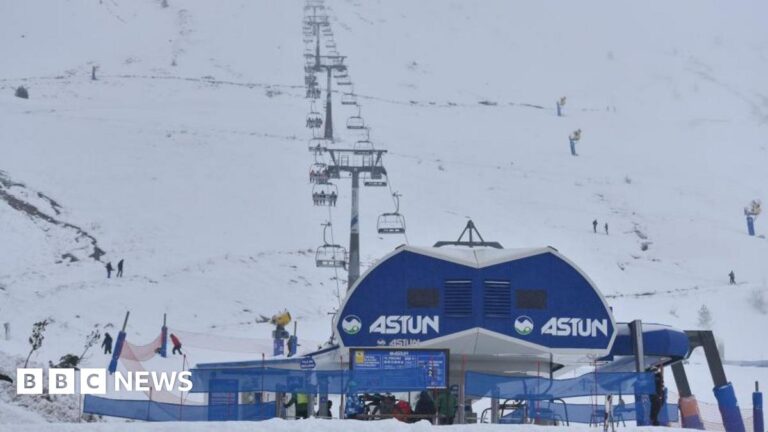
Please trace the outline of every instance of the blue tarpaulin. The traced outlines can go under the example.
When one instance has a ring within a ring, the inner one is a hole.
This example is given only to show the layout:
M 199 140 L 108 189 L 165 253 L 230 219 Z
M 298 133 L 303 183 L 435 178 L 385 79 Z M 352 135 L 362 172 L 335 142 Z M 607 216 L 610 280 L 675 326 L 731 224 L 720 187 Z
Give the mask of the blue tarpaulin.
M 273 418 L 276 412 L 275 402 L 252 404 L 211 405 L 188 405 L 164 403 L 147 400 L 123 400 L 106 398 L 90 395 L 86 395 L 84 399 L 83 412 L 96 415 L 101 415 L 148 421 L 198 421 L 221 420 L 262 420 Z
M 495 397 L 505 399 L 530 400 L 549 400 L 549 399 L 611 394 L 616 395 L 655 394 L 654 378 L 652 373 L 588 373 L 575 378 L 563 379 L 553 379 L 524 376 L 519 377 L 488 374 L 470 371 L 465 374 L 466 394 L 477 397 Z
M 191 369 L 193 386 L 191 392 L 206 393 L 219 384 L 225 382 L 232 386 L 229 391 L 240 392 L 295 392 L 310 393 L 317 392 L 320 385 L 330 394 L 339 394 L 373 392 L 401 392 L 425 390 L 427 385 L 423 371 L 417 368 L 410 368 L 395 370 L 337 370 L 333 371 L 311 370 L 293 370 L 273 368 L 246 367 L 242 368 L 207 368 Z
M 533 408 L 529 409 L 521 408 L 504 414 L 500 421 L 501 423 L 518 424 L 522 422 L 525 415 L 528 420 L 555 422 L 559 424 L 572 423 L 598 424 L 603 422 L 605 415 L 605 408 L 601 405 L 597 406 L 590 404 L 565 404 L 561 402 L 539 401 L 533 404 Z M 636 415 L 634 403 L 628 403 L 624 405 L 614 405 L 613 410 L 613 417 L 615 422 L 627 422 L 636 420 Z M 664 423 L 679 421 L 679 412 L 677 404 L 666 404 L 664 408 L 660 413 L 660 420 Z

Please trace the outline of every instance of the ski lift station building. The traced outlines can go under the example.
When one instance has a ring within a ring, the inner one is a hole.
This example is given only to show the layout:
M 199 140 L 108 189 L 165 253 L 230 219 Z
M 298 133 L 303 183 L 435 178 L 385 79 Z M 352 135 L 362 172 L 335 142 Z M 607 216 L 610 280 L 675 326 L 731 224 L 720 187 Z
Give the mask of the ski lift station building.
M 318 381 L 331 379 L 340 371 L 357 368 L 360 361 L 367 362 L 364 352 L 409 353 L 421 350 L 443 352 L 447 357 L 445 368 L 446 385 L 457 384 L 460 394 L 471 387 L 476 397 L 524 376 L 555 376 L 587 365 L 595 372 L 577 385 L 585 397 L 593 387 L 588 380 L 621 375 L 638 377 L 658 366 L 671 365 L 680 396 L 683 426 L 696 428 L 700 423 L 697 405 L 689 387 L 682 361 L 697 347 L 704 347 L 727 432 L 744 430 L 732 384 L 727 381 L 711 331 L 683 331 L 661 324 L 648 324 L 638 321 L 618 323 L 605 298 L 585 273 L 553 247 L 504 249 L 496 243 L 483 243 L 483 247 L 456 247 L 458 242 L 440 242 L 433 247 L 401 246 L 374 264 L 351 286 L 343 303 L 333 318 L 333 341 L 317 351 L 297 356 L 241 362 L 199 364 L 193 371 L 193 380 L 204 391 L 212 388 L 216 377 L 228 376 L 232 381 L 233 391 L 263 387 L 254 377 L 274 373 L 274 369 L 296 371 L 299 381 L 310 366 Z M 317 389 L 322 400 L 329 393 L 350 391 L 351 380 L 337 382 L 332 391 Z M 369 385 L 364 391 L 389 391 L 386 386 Z M 519 399 L 514 391 L 506 398 Z M 299 388 L 289 383 L 284 388 Z
M 617 323 L 603 295 L 585 273 L 552 247 L 517 249 L 402 246 L 386 256 L 368 270 L 350 290 L 334 321 L 335 334 L 342 356 L 351 348 L 416 346 L 420 348 L 448 349 L 451 357 L 451 381 L 456 382 L 463 370 L 516 374 L 561 369 L 571 366 L 589 364 L 599 358 L 633 356 L 628 325 Z M 688 350 L 688 339 L 684 332 L 664 326 L 646 324 L 643 336 L 648 364 L 664 364 L 684 357 Z M 635 364 L 630 361 L 620 368 L 614 362 L 614 368 L 632 372 Z

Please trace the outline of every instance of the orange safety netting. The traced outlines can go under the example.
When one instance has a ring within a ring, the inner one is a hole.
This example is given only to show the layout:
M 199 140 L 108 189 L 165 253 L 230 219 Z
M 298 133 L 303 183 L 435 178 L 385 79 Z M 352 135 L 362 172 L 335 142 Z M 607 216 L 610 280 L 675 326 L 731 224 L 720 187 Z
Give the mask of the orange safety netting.
M 155 356 L 162 345 L 162 335 L 158 335 L 153 341 L 148 344 L 142 345 L 135 345 L 131 343 L 126 339 L 123 346 L 120 356 L 121 359 L 141 361 L 145 361 L 150 359 Z
M 705 430 L 718 431 L 725 431 L 725 428 L 722 422 L 722 417 L 719 408 L 717 404 L 698 401 L 699 411 Z M 751 409 L 745 409 L 740 409 L 746 432 L 753 432 L 753 413 Z M 676 402 L 679 398 L 679 395 L 675 392 L 670 391 L 668 394 L 668 401 Z

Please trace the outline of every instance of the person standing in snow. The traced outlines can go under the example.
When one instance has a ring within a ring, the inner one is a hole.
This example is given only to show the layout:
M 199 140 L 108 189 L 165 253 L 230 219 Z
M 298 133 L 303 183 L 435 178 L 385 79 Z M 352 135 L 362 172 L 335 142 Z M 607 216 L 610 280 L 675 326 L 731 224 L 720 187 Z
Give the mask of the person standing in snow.
M 578 129 L 575 131 L 569 136 L 570 148 L 572 156 L 578 156 L 576 152 L 576 144 L 580 141 L 581 135 L 581 129 Z
M 593 227 L 593 232 L 596 233 L 596 229 L 598 224 L 598 222 L 595 218 L 592 223 Z
M 108 279 L 111 278 L 111 274 L 113 270 L 113 266 L 112 266 L 111 262 L 108 262 L 105 267 L 107 272 L 107 277 Z
M 105 333 L 103 342 L 102 342 L 101 346 L 104 350 L 104 354 L 112 354 L 112 346 L 113 340 L 109 332 Z
M 303 393 L 293 393 L 287 404 L 284 404 L 284 408 L 287 408 L 291 406 L 295 405 L 295 418 L 301 418 L 305 419 L 309 417 L 308 404 L 309 399 L 307 394 Z
M 560 117 L 562 116 L 562 109 L 566 102 L 566 96 L 562 97 L 556 102 L 557 112 L 557 116 Z
M 734 285 L 736 284 L 735 279 L 735 274 L 733 270 L 732 269 L 728 275 L 729 277 L 729 283 L 730 285 Z
M 608 227 L 608 223 L 606 222 L 604 225 L 605 234 L 608 235 L 609 233 Z
M 124 259 L 120 259 L 122 260 L 119 260 L 117 266 L 117 270 L 116 277 L 121 278 L 123 275 L 123 269 Z
M 180 341 L 176 335 L 172 333 L 170 336 L 171 341 L 173 345 L 172 355 L 173 354 L 178 354 L 176 353 L 183 355 L 182 350 L 181 352 L 182 345 Z
M 654 372 L 655 394 L 651 395 L 651 408 L 650 417 L 653 426 L 659 426 L 660 423 L 658 418 L 664 402 L 664 387 L 663 370 L 659 366 Z
M 416 416 L 416 421 L 423 419 L 425 419 L 431 423 L 433 423 L 435 415 L 437 411 L 434 401 L 428 391 L 422 391 L 420 394 L 415 407 L 414 413 L 417 417 Z

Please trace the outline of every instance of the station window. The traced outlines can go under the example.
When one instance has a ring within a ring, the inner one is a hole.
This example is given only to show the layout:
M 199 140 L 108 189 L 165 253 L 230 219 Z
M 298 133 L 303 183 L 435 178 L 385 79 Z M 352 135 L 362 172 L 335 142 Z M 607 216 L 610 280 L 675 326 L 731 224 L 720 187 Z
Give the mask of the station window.
M 509 281 L 491 280 L 484 281 L 484 292 L 483 296 L 484 302 L 484 316 L 490 318 L 508 318 L 511 314 L 511 289 Z
M 518 309 L 547 309 L 547 290 L 516 290 L 516 305 Z
M 444 303 L 444 308 L 446 317 L 471 317 L 473 309 L 472 298 L 472 280 L 445 280 Z
M 423 289 L 419 288 L 412 288 L 408 290 L 407 297 L 408 308 L 435 308 L 439 306 L 439 293 L 438 289 L 432 288 Z

